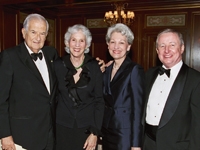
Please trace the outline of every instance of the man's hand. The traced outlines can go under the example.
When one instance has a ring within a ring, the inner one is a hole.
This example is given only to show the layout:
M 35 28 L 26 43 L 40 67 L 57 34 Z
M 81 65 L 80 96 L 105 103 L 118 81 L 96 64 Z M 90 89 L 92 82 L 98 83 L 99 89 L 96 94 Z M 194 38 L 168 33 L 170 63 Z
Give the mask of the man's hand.
M 12 136 L 7 136 L 9 137 L 2 138 L 1 141 L 2 146 L 2 150 L 16 150 L 14 142 Z

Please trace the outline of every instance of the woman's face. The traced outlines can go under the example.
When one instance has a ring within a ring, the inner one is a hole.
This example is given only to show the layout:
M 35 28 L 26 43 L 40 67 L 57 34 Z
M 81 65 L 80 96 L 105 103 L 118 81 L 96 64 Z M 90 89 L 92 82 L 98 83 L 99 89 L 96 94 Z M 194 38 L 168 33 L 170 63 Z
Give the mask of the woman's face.
M 70 39 L 69 42 L 66 42 L 66 46 L 68 46 L 70 50 L 70 55 L 74 57 L 80 57 L 84 55 L 84 51 L 85 51 L 87 45 L 86 44 L 86 37 L 81 30 L 77 32 L 73 34 L 72 34 Z
M 117 32 L 113 32 L 111 35 L 110 42 L 107 43 L 108 45 L 109 52 L 111 56 L 112 56 L 114 60 L 120 60 L 120 59 L 124 60 L 124 57 L 125 59 L 127 53 L 130 49 L 131 45 L 128 44 L 126 36 L 122 35 L 122 34 Z

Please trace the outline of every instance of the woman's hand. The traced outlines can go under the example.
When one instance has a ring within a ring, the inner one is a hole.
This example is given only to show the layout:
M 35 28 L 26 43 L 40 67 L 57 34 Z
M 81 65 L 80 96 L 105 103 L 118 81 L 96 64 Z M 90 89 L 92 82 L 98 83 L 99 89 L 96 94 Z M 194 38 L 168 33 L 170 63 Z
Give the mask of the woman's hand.
M 141 150 L 141 148 L 139 147 L 131 147 L 131 150 Z
M 112 60 L 105 64 L 104 60 L 102 60 L 98 57 L 95 59 L 97 60 L 99 65 L 100 65 L 100 70 L 101 68 L 102 74 L 104 72 L 106 67 L 110 66 L 113 62 L 113 60 Z
M 100 70 L 101 68 L 102 74 L 105 70 L 105 66 L 106 67 L 104 60 L 102 60 L 98 57 L 95 59 L 97 60 L 99 65 L 100 65 Z
M 111 60 L 105 64 L 106 67 L 110 66 L 113 62 L 113 60 Z
M 85 144 L 84 145 L 83 149 L 88 150 L 95 150 L 97 142 L 97 136 L 93 134 L 90 134 L 86 140 Z

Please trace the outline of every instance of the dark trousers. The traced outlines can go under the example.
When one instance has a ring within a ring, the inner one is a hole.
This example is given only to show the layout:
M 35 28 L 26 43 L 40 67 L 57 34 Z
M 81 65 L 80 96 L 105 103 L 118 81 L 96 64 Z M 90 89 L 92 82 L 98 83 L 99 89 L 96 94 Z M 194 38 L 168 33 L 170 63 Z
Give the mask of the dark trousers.
M 53 132 L 53 129 L 50 129 L 49 134 L 48 141 L 46 146 L 45 149 L 42 150 L 55 150 L 55 140 Z
M 156 150 L 156 142 L 146 134 L 145 133 L 144 139 L 143 150 Z
M 145 134 L 144 139 L 143 150 L 156 150 L 156 137 L 158 126 L 156 126 L 150 125 L 146 123 L 145 126 Z

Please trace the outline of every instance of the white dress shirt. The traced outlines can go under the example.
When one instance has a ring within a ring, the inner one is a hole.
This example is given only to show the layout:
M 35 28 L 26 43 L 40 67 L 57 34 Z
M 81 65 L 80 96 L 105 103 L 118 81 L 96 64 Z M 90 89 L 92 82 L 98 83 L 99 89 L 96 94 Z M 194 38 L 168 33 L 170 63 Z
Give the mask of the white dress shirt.
M 46 62 L 44 56 L 44 55 L 41 49 L 38 53 L 41 52 L 43 55 L 42 59 L 40 61 L 39 57 L 36 61 L 33 60 L 41 75 L 48 91 L 50 94 L 50 87 L 49 78 L 49 74 Z M 29 54 L 32 54 L 33 53 L 30 49 L 26 44 L 25 42 L 25 44 L 28 50 Z
M 162 75 L 158 75 L 152 87 L 149 97 L 147 105 L 146 114 L 146 123 L 150 124 L 151 125 L 158 126 L 164 109 L 165 105 L 166 102 L 171 89 L 174 82 L 178 74 L 183 63 L 181 60 L 179 63 L 172 67 L 170 72 L 170 76 L 168 79 L 168 77 L 165 73 Z M 165 66 L 162 67 L 166 68 Z

